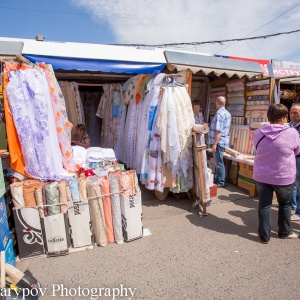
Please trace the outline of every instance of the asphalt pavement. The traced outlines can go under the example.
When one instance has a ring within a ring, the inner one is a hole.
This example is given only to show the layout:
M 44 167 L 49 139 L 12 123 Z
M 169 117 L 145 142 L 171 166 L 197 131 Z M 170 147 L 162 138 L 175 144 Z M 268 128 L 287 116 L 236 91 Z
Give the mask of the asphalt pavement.
M 257 211 L 258 199 L 250 197 L 230 184 L 225 188 L 219 188 L 217 196 L 208 209 L 209 216 L 199 217 L 199 208 L 193 208 L 193 201 L 186 197 L 177 198 L 170 194 L 166 201 L 157 200 L 152 191 L 143 190 L 142 196 L 143 206 L 143 226 L 151 231 L 152 235 L 122 245 L 112 244 L 105 247 L 94 246 L 92 250 L 75 253 L 59 257 L 24 260 L 17 263 L 17 267 L 23 271 L 28 267 L 41 282 L 45 294 L 41 299 L 165 299 L 231 299 L 299 299 L 298 287 L 300 276 L 298 261 L 300 257 L 300 240 L 285 240 L 277 238 L 277 207 L 275 202 L 272 209 L 272 236 L 270 245 L 263 245 L 257 237 Z M 291 222 L 295 232 L 300 232 L 300 222 Z

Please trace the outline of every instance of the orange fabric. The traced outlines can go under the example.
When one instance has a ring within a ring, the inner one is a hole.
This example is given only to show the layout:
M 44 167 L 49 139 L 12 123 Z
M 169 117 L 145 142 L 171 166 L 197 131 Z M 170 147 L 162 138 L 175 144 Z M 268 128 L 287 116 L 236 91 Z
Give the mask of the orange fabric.
M 3 77 L 4 93 L 3 92 L 4 100 L 4 107 L 7 136 L 8 143 L 10 156 L 10 164 L 11 168 L 19 173 L 28 177 L 32 177 L 26 173 L 25 168 L 25 163 L 24 158 L 16 129 L 14 123 L 11 111 L 10 109 L 6 92 L 7 86 L 9 82 L 8 76 L 8 72 L 21 68 L 21 64 L 5 62 L 5 65 Z
M 106 234 L 107 242 L 110 243 L 114 243 L 114 234 L 113 225 L 112 212 L 111 203 L 110 190 L 109 181 L 107 176 L 101 176 L 99 177 L 100 181 L 100 186 L 101 194 L 105 195 L 107 196 L 102 196 L 102 201 L 103 205 L 105 222 L 106 226 Z
M 141 98 L 141 89 L 142 85 L 146 79 L 148 75 L 149 74 L 143 74 L 139 79 L 136 86 L 135 90 L 135 94 L 136 104 L 138 104 Z

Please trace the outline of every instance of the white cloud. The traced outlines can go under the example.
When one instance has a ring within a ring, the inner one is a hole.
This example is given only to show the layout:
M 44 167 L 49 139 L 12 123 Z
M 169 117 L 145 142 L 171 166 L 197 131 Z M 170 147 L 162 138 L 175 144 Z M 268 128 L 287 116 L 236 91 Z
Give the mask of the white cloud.
M 133 0 L 71 0 L 73 4 L 87 10 L 95 20 L 107 22 L 107 24 L 115 35 L 115 39 L 120 43 L 149 44 L 159 44 L 189 42 L 196 42 L 246 37 L 252 32 L 251 36 L 256 36 L 300 29 L 300 5 L 267 25 L 256 31 L 255 30 L 282 14 L 298 3 L 294 0 L 278 2 L 271 0 L 214 0 L 145 0 L 141 1 Z M 300 33 L 269 38 L 235 43 L 216 44 L 195 47 L 193 46 L 185 47 L 184 50 L 214 53 L 236 56 L 259 58 L 274 58 L 286 60 L 300 61 Z

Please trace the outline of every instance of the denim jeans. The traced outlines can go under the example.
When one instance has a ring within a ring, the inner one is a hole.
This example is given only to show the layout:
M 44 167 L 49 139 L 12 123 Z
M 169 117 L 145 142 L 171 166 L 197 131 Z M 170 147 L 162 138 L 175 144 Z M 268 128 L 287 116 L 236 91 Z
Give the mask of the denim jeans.
M 281 237 L 289 235 L 291 231 L 290 226 L 291 206 L 293 195 L 294 184 L 282 186 L 267 184 L 259 182 L 256 182 L 258 193 L 259 202 L 258 213 L 259 224 L 258 231 L 261 239 L 266 242 L 270 240 L 271 230 L 271 208 L 272 204 L 273 192 L 275 192 L 279 206 L 278 213 L 278 233 L 279 237 Z
M 300 156 L 297 156 L 296 159 L 296 179 L 295 183 L 296 195 L 296 208 L 295 215 L 296 213 L 299 217 L 300 215 Z
M 214 182 L 219 185 L 221 186 L 225 186 L 226 185 L 225 176 L 225 168 L 223 160 L 223 156 L 225 148 L 221 147 L 218 143 L 217 146 L 216 151 L 213 155 L 215 163 L 215 167 Z

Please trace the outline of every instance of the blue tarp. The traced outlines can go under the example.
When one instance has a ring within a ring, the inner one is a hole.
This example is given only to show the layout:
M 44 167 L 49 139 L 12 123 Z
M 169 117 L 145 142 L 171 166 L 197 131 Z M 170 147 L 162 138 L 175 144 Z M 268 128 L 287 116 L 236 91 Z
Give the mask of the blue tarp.
M 100 60 L 85 59 L 69 58 L 37 55 L 33 55 L 21 54 L 26 58 L 32 62 L 44 62 L 47 64 L 51 64 L 54 70 L 73 70 L 84 71 L 105 72 L 122 73 L 126 73 L 133 74 L 131 73 L 142 74 L 157 74 L 161 72 L 164 68 L 166 64 L 164 63 L 158 63 L 134 62 L 122 61 Z

